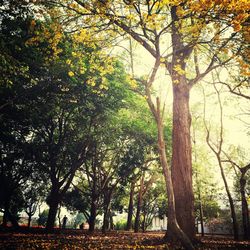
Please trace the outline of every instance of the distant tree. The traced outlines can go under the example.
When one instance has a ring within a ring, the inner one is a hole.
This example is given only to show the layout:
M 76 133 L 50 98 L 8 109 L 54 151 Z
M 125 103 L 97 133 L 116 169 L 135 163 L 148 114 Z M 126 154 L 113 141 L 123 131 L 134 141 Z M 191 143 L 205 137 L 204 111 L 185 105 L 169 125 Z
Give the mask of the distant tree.
M 12 222 L 13 226 L 18 227 L 17 218 L 17 212 L 22 210 L 23 206 L 23 194 L 22 192 L 34 169 L 34 163 L 32 154 L 33 150 L 29 142 L 28 136 L 30 131 L 28 110 L 26 109 L 25 104 L 30 95 L 30 90 L 34 85 L 33 79 L 29 73 L 28 67 L 28 63 L 23 60 L 28 50 L 24 43 L 30 38 L 29 31 L 29 26 L 32 12 L 28 8 L 24 1 L 4 1 L 6 7 L 1 9 L 1 23 L 0 34 L 1 60 L 0 69 L 2 77 L 0 84 L 0 120 L 1 124 L 0 141 L 0 192 L 1 208 L 4 214 L 4 225 L 8 219 Z
M 142 215 L 141 228 L 144 233 L 152 224 L 153 218 L 157 216 L 157 217 L 164 218 L 167 214 L 167 200 L 164 194 L 164 180 L 160 179 L 159 175 L 155 180 L 152 185 L 147 191 L 144 197 L 144 200 L 142 206 Z
M 49 211 L 47 208 L 45 211 L 44 209 L 40 215 L 39 213 L 39 216 L 37 220 L 38 225 L 41 226 L 46 226 L 46 224 L 48 217 Z
M 228 200 L 231 214 L 234 239 L 237 240 L 239 239 L 239 228 L 236 213 L 235 205 L 231 191 L 228 182 L 223 164 L 223 145 L 224 139 L 223 141 L 224 136 L 223 115 L 223 108 L 221 96 L 220 91 L 215 83 L 213 83 L 213 86 L 215 90 L 217 98 L 218 98 L 219 112 L 219 127 L 218 136 L 216 139 L 216 144 L 211 138 L 211 132 L 210 128 L 207 124 L 207 122 L 205 118 L 206 113 L 206 109 L 205 92 L 204 95 L 204 125 L 207 133 L 206 138 L 206 140 L 207 144 L 215 156 L 220 170 L 221 175 L 224 185 Z

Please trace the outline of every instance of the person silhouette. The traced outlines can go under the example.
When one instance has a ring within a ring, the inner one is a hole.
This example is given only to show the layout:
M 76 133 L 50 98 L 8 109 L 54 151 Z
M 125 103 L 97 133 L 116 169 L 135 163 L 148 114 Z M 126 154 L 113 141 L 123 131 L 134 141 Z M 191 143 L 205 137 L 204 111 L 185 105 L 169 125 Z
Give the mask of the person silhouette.
M 63 217 L 63 221 L 62 228 L 65 229 L 66 227 L 67 219 L 68 219 L 66 215 Z

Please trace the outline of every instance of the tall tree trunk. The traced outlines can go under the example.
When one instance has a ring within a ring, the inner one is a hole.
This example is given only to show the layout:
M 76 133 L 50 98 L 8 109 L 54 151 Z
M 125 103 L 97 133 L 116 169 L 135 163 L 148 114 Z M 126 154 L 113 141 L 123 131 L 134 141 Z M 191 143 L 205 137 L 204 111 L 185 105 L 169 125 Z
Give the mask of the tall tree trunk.
M 177 220 L 180 227 L 183 231 L 191 240 L 195 238 L 195 228 L 194 205 L 194 198 L 192 186 L 192 174 L 191 145 L 190 132 L 191 118 L 189 108 L 189 88 L 185 82 L 181 77 L 178 84 L 173 84 L 173 120 L 172 143 L 172 178 L 175 198 L 175 202 L 176 214 Z
M 50 233 L 53 232 L 54 227 L 56 219 L 56 216 L 58 208 L 60 201 L 60 195 L 57 188 L 52 187 L 52 190 L 50 194 L 48 199 L 49 211 L 47 220 L 46 225 L 46 231 Z
M 245 172 L 241 172 L 240 185 L 241 200 L 242 210 L 242 220 L 243 226 L 244 238 L 245 240 L 249 240 L 250 238 L 250 230 L 249 215 L 248 206 L 246 198 L 245 190 L 246 182 L 245 176 Z
M 233 225 L 234 239 L 237 240 L 239 239 L 238 224 L 236 216 L 235 208 L 234 206 L 233 199 L 230 192 L 227 181 L 224 171 L 221 161 L 220 157 L 217 153 L 217 158 L 221 173 L 221 174 L 224 184 L 228 198 L 230 207 L 232 222 L 233 220 Z
M 165 181 L 166 188 L 168 199 L 168 227 L 167 232 L 165 236 L 170 242 L 179 241 L 183 245 L 186 250 L 194 250 L 192 243 L 183 230 L 179 226 L 176 218 L 175 197 L 173 186 L 171 171 L 169 164 L 167 160 L 166 152 L 166 148 L 164 134 L 164 128 L 161 111 L 159 98 L 156 99 L 156 107 L 152 100 L 151 95 L 149 88 L 147 88 L 146 91 L 147 97 L 147 101 L 151 111 L 154 116 L 157 125 L 158 137 L 158 150 L 161 164 Z
M 128 210 L 128 214 L 127 221 L 126 230 L 131 230 L 132 228 L 132 224 L 133 208 L 134 193 L 135 185 L 135 181 L 132 181 L 131 183 L 130 192 L 130 196 Z
M 158 147 L 161 165 L 162 165 L 163 173 L 165 181 L 168 198 L 168 221 L 166 237 L 171 242 L 176 241 L 180 241 L 186 250 L 194 250 L 192 243 L 183 230 L 179 227 L 176 216 L 175 197 L 172 180 L 171 173 L 167 159 L 166 152 L 166 148 L 164 136 L 163 130 L 164 132 L 160 108 L 160 102 L 158 97 L 157 99 L 157 109 L 155 112 L 155 118 L 157 123 L 158 135 Z M 149 106 L 152 107 L 152 104 L 149 100 Z
M 138 192 L 137 207 L 135 221 L 134 232 L 139 232 L 140 222 L 140 216 L 141 210 L 143 199 L 142 195 L 143 196 L 144 180 L 144 173 L 142 177 L 141 177 L 139 193 Z

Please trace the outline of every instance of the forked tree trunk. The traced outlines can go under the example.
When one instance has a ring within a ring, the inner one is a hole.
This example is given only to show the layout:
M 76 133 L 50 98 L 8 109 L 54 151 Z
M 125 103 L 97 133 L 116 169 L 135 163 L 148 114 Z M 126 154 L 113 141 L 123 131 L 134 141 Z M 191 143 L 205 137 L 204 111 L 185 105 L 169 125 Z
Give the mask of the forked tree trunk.
M 147 94 L 148 98 L 147 100 L 150 108 L 153 114 L 157 124 L 158 136 L 158 147 L 161 165 L 162 166 L 166 187 L 168 199 L 168 229 L 166 235 L 167 241 L 174 242 L 179 241 L 183 245 L 186 250 L 194 250 L 192 243 L 183 230 L 179 226 L 176 218 L 175 197 L 172 180 L 171 173 L 167 159 L 166 152 L 166 147 L 165 143 L 164 134 L 163 123 L 161 115 L 159 98 L 157 98 L 157 108 L 156 110 L 151 98 L 149 91 Z
M 130 192 L 130 196 L 128 210 L 128 214 L 127 221 L 126 230 L 131 230 L 132 228 L 132 224 L 133 208 L 134 193 L 135 185 L 135 181 L 132 181 L 131 184 Z
M 190 132 L 191 118 L 189 108 L 189 88 L 185 82 L 183 83 L 183 79 L 179 79 L 179 83 L 173 85 L 173 120 L 172 143 L 172 178 L 175 198 L 175 202 L 176 214 L 177 220 L 180 227 L 187 236 L 192 240 L 195 238 L 195 228 L 194 205 L 194 198 L 192 186 L 192 174 L 191 145 Z

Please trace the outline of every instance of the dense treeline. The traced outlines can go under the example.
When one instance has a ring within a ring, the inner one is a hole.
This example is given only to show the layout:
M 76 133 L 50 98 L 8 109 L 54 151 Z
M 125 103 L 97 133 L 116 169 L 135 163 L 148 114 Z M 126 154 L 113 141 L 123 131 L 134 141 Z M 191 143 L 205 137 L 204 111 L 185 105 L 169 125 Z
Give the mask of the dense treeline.
M 12 16 L 8 13 L 2 18 L 1 39 L 2 59 L 1 70 L 5 79 L 1 87 L 1 208 L 3 212 L 3 226 L 7 226 L 7 221 L 11 221 L 13 226 L 18 227 L 18 213 L 25 209 L 30 218 L 34 215 L 38 202 L 45 201 L 49 205 L 49 210 L 46 225 L 47 230 L 51 231 L 55 225 L 56 215 L 60 205 L 64 204 L 72 209 L 83 212 L 90 226 L 90 231 L 94 231 L 96 216 L 104 212 L 104 231 L 108 228 L 111 206 L 119 206 L 119 199 L 111 205 L 112 196 L 124 196 L 127 184 L 130 179 L 134 182 L 147 172 L 151 163 L 157 164 L 157 158 L 155 154 L 155 129 L 151 122 L 151 118 L 142 100 L 137 104 L 135 100 L 135 94 L 129 90 L 125 72 L 121 63 L 114 59 L 112 69 L 108 72 L 102 72 L 94 68 L 100 66 L 98 60 L 105 60 L 98 57 L 99 48 L 87 47 L 77 44 L 72 48 L 73 41 L 71 37 L 65 33 L 56 48 L 61 52 L 59 58 L 47 40 L 34 42 L 36 31 L 34 27 L 34 19 L 28 9 L 16 5 L 17 16 Z M 36 29 L 41 30 L 51 25 L 51 20 L 43 21 L 37 20 Z M 70 64 L 77 60 L 74 66 L 83 68 L 81 74 L 75 75 Z M 84 55 L 76 59 L 74 55 L 78 50 L 85 51 Z M 72 186 L 73 180 L 77 173 L 78 181 Z M 95 82 L 88 82 L 89 79 L 95 79 Z M 144 121 L 140 120 L 143 112 Z

